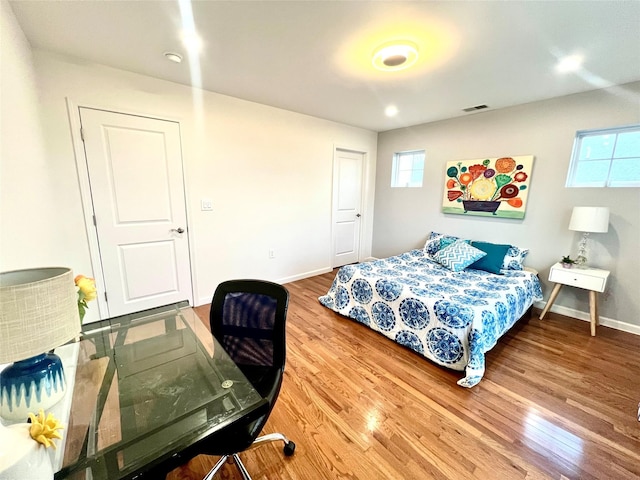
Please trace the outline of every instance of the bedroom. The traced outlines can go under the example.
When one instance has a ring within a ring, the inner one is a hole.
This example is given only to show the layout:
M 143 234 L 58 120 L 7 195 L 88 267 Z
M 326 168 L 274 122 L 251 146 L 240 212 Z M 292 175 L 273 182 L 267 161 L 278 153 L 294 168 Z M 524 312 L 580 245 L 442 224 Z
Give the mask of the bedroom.
M 193 235 L 194 304 L 207 303 L 216 284 L 226 278 L 250 275 L 286 282 L 330 271 L 331 174 L 334 144 L 367 151 L 369 162 L 360 258 L 383 257 L 422 245 L 431 230 L 526 246 L 532 251 L 526 263 L 538 269 L 544 282 L 550 265 L 574 248 L 578 237 L 567 228 L 572 206 L 583 204 L 609 206 L 612 214 L 610 230 L 607 235 L 593 235 L 590 248 L 599 265 L 615 272 L 601 306 L 602 325 L 622 326 L 637 333 L 640 326 L 639 259 L 635 254 L 640 236 L 638 189 L 565 189 L 564 183 L 575 130 L 638 123 L 637 97 L 640 87 L 638 81 L 610 90 L 591 91 L 412 127 L 378 133 L 208 92 L 203 94 L 210 131 L 200 133 L 191 114 L 192 98 L 188 87 L 31 48 L 7 4 L 3 2 L 3 34 L 2 211 L 2 270 L 53 263 L 72 265 L 77 272 L 92 272 L 65 97 L 81 102 L 182 119 L 190 228 Z M 440 214 L 441 183 L 445 161 L 499 155 L 531 154 L 536 156 L 528 212 L 523 222 L 461 218 Z M 395 151 L 424 147 L 436 165 L 433 174 L 425 177 L 425 189 L 390 190 L 390 158 Z M 580 292 L 565 291 L 557 301 L 561 313 L 588 317 L 588 302 Z M 255 181 L 254 177 L 238 178 L 233 174 L 235 166 L 258 173 L 286 179 L 287 192 Z M 200 211 L 200 198 L 212 198 L 214 213 Z M 279 213 L 276 220 L 264 218 L 263 211 Z M 275 259 L 268 259 L 269 250 L 274 249 Z M 20 158 L 20 162 L 7 162 L 6 158 Z M 551 286 L 545 282 L 545 299 Z M 97 315 L 97 309 L 91 307 L 89 315 Z M 43 138 L 33 135 L 42 128 Z

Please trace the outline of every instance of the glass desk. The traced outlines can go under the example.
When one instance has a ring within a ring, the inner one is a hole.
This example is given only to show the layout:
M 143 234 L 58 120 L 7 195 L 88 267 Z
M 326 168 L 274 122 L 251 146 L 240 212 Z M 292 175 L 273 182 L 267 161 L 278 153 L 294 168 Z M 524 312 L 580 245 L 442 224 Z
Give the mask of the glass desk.
M 240 419 L 254 418 L 263 413 L 267 403 L 255 390 L 186 302 L 85 325 L 79 341 L 62 348 L 73 348 L 71 359 L 77 359 L 74 376 L 73 365 L 65 366 L 69 383 L 67 397 L 72 391 L 67 418 L 60 418 L 66 426 L 57 457 L 54 461 L 55 479 L 105 479 L 146 478 L 151 472 L 209 435 Z

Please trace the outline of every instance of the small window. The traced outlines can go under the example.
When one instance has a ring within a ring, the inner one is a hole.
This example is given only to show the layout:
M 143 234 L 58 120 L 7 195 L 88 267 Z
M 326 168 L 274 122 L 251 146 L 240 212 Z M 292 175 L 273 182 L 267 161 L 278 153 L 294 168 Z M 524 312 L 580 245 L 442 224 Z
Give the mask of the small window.
M 566 186 L 571 187 L 640 187 L 640 124 L 631 126 L 594 130 L 577 131 Z
M 425 154 L 425 150 L 410 151 L 395 153 L 393 157 L 393 162 L 391 187 L 422 187 L 423 183 L 424 164 Z

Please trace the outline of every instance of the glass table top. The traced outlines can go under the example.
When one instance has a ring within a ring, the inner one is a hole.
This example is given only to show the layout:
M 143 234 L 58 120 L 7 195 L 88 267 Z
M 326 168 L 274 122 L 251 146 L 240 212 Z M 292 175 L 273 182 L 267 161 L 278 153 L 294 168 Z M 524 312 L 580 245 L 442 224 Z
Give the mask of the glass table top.
M 55 479 L 111 479 L 132 478 L 158 464 L 239 419 L 258 412 L 266 406 L 266 400 L 259 395 L 193 311 L 185 302 L 86 325 L 72 357 L 77 359 L 75 373 L 65 365 L 69 384 L 74 383 L 63 448 Z

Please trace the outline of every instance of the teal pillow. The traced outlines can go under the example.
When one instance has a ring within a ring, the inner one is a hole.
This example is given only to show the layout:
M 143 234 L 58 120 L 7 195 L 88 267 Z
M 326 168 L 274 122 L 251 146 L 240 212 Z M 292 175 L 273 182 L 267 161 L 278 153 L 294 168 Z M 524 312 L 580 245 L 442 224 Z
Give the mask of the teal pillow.
M 485 242 L 472 241 L 471 245 L 487 254 L 469 266 L 469 268 L 485 271 L 496 274 L 501 274 L 501 270 L 507 253 L 511 247 L 511 245 L 496 244 Z
M 440 243 L 440 249 L 446 248 L 447 247 L 460 239 L 456 237 L 450 237 L 446 236 L 441 238 Z
M 437 252 L 433 258 L 439 263 L 450 270 L 456 272 L 460 272 L 473 263 L 486 255 L 486 253 L 470 245 L 463 240 L 458 240 Z

